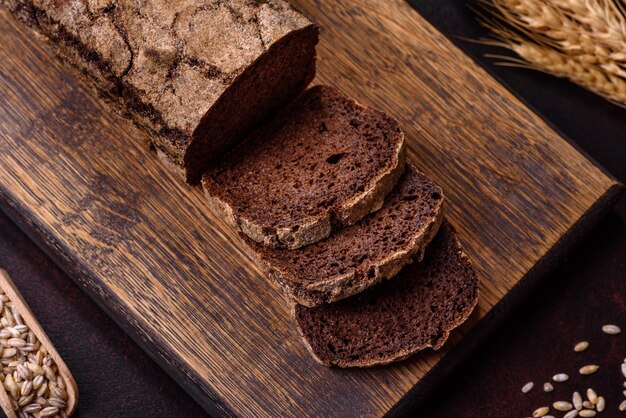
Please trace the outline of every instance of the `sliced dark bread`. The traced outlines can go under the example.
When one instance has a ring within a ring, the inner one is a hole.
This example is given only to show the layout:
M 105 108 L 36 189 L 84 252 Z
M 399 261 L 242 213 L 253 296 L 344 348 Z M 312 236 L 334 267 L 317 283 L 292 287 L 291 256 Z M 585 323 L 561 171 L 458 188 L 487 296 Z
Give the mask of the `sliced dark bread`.
M 403 269 L 397 278 L 384 282 L 357 295 L 335 303 L 309 308 L 299 305 L 294 305 L 294 316 L 306 344 L 317 361 L 328 366 L 351 367 L 363 367 L 387 363 L 405 358 L 427 347 L 438 349 L 442 347 L 452 329 L 464 322 L 476 305 L 478 298 L 477 276 L 469 260 L 463 251 L 452 227 L 444 221 L 438 234 L 427 248 L 424 260 L 420 263 L 413 263 Z
M 279 285 L 290 299 L 307 306 L 315 306 L 325 302 L 333 302 L 355 294 L 385 279 L 391 278 L 414 259 L 420 261 L 426 246 L 436 235 L 443 217 L 443 193 L 441 188 L 432 183 L 426 175 L 409 165 L 394 190 L 388 195 L 382 208 L 354 225 L 341 229 L 326 239 L 296 250 L 276 249 L 265 247 L 244 236 L 244 240 L 251 248 L 270 278 Z
M 152 0 L 148 1 L 126 0 L 0 0 L 0 4 L 48 40 L 58 56 L 76 70 L 76 75 L 93 87 L 111 104 L 146 130 L 158 152 L 170 168 L 183 175 L 188 182 L 198 183 L 209 162 L 231 148 L 262 121 L 299 95 L 314 77 L 318 28 L 283 0 L 205 0 L 183 1 Z
M 394 119 L 377 110 L 363 107 L 329 87 L 318 86 L 310 89 L 268 123 L 259 129 L 203 176 L 202 183 L 210 203 L 234 225 L 254 241 L 270 247 L 295 249 L 316 242 L 329 236 L 332 230 L 351 225 L 382 206 L 385 197 L 392 189 L 403 172 L 405 161 L 404 135 Z

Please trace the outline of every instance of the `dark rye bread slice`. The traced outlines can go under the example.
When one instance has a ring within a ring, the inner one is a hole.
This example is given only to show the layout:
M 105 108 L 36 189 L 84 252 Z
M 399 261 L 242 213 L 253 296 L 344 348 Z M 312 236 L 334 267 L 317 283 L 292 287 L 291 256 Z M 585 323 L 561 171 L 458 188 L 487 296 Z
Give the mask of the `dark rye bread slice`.
M 230 148 L 261 121 L 289 102 L 304 90 L 314 76 L 318 28 L 283 0 L 179 0 L 0 0 L 9 11 L 49 40 L 56 53 L 76 70 L 77 75 L 93 87 L 113 105 L 147 131 L 160 156 L 189 182 L 198 183 L 210 160 Z
M 363 107 L 330 87 L 318 86 L 310 89 L 205 173 L 202 182 L 209 201 L 235 226 L 254 241 L 270 247 L 296 249 L 328 237 L 332 230 L 351 225 L 382 206 L 385 196 L 391 191 L 404 170 L 405 160 L 404 135 L 394 119 L 375 109 Z
M 473 310 L 478 301 L 478 280 L 472 265 L 460 246 L 453 228 L 444 221 L 438 234 L 427 248 L 424 260 L 420 263 L 413 263 L 403 269 L 397 278 L 384 282 L 350 298 L 335 303 L 309 308 L 299 305 L 294 305 L 294 315 L 301 334 L 307 346 L 317 361 L 328 366 L 349 367 L 365 367 L 400 360 L 428 347 L 439 349 L 447 339 L 451 330 L 465 321 Z
M 425 247 L 436 235 L 443 217 L 443 193 L 441 188 L 432 183 L 426 175 L 409 165 L 396 187 L 387 197 L 382 208 L 354 225 L 341 229 L 326 239 L 295 250 L 273 249 L 262 246 L 247 238 L 243 237 L 270 278 L 281 287 L 289 299 L 306 306 L 314 306 L 324 303 L 333 302 L 361 292 L 380 281 L 394 277 L 405 265 L 422 259 Z

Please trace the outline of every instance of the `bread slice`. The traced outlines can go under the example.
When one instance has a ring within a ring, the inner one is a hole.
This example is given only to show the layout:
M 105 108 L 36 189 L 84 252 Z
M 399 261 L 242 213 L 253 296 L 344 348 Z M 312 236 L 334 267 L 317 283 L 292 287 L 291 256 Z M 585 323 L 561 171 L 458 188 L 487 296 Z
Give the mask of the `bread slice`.
M 325 302 L 333 302 L 355 294 L 385 279 L 394 277 L 400 269 L 414 260 L 421 261 L 426 246 L 436 235 L 443 217 L 443 193 L 441 188 L 432 183 L 426 175 L 409 165 L 395 189 L 388 195 L 382 208 L 356 224 L 337 231 L 327 239 L 296 250 L 274 249 L 265 247 L 245 237 L 244 241 L 248 244 L 270 278 L 282 288 L 289 299 L 306 306 L 315 306 Z
M 255 132 L 242 144 L 204 174 L 202 182 L 209 201 L 234 225 L 254 241 L 269 247 L 295 249 L 316 242 L 329 236 L 332 230 L 351 225 L 382 206 L 385 197 L 392 189 L 403 172 L 405 161 L 405 145 L 404 136 L 396 121 L 380 111 L 363 107 L 329 87 L 318 86 L 310 89 L 268 123 Z
M 12 13 L 50 41 L 56 53 L 76 70 L 76 74 L 94 88 L 113 105 L 147 131 L 160 156 L 189 182 L 198 183 L 210 160 L 230 148 L 260 122 L 299 95 L 314 77 L 318 28 L 283 0 L 248 1 L 244 0 L 149 1 L 121 0 L 86 1 L 82 0 L 0 0 Z
M 403 269 L 397 278 L 384 282 L 350 298 L 335 303 L 309 308 L 299 305 L 294 305 L 294 315 L 301 333 L 307 346 L 317 361 L 328 366 L 349 367 L 365 367 L 400 360 L 428 347 L 439 349 L 447 339 L 451 330 L 466 320 L 478 302 L 478 283 L 476 274 L 469 260 L 462 250 L 453 228 L 444 221 L 437 236 L 427 248 L 424 260 L 420 263 L 413 263 Z

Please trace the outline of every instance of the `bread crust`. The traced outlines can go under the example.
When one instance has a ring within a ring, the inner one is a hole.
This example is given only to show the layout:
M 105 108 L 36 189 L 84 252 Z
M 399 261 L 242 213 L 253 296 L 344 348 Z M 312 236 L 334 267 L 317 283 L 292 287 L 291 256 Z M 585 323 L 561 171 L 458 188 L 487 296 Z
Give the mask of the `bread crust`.
M 268 0 L 257 2 L 230 0 L 183 2 L 120 0 L 63 0 L 0 0 L 11 13 L 48 41 L 54 51 L 73 71 L 121 114 L 130 118 L 149 134 L 152 144 L 166 156 L 167 167 L 191 184 L 198 183 L 209 162 L 241 140 L 248 131 L 299 94 L 314 78 L 318 27 L 283 0 Z

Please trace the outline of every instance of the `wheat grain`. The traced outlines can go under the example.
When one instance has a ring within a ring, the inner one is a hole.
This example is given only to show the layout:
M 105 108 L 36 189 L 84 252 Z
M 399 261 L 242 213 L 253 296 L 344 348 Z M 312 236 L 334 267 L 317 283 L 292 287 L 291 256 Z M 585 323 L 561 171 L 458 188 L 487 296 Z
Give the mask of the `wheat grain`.
M 503 60 L 499 64 L 535 69 L 568 79 L 618 104 L 626 105 L 626 17 L 623 11 L 624 6 L 618 5 L 617 0 L 482 0 L 483 8 L 488 13 L 479 15 L 479 21 L 494 32 L 495 40 L 483 40 L 483 43 L 504 47 L 516 53 L 521 59 L 509 56 L 494 56 Z
M 68 396 L 66 390 L 67 385 L 63 378 L 58 372 L 58 368 L 52 358 L 41 345 L 35 335 L 23 321 L 22 317 L 10 300 L 2 293 L 0 299 L 1 305 L 0 312 L 0 380 L 9 397 L 13 408 L 19 416 L 37 416 L 42 417 L 58 415 L 67 416 L 66 412 Z

